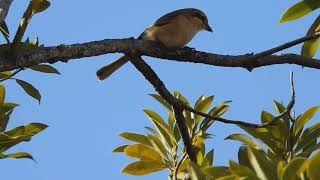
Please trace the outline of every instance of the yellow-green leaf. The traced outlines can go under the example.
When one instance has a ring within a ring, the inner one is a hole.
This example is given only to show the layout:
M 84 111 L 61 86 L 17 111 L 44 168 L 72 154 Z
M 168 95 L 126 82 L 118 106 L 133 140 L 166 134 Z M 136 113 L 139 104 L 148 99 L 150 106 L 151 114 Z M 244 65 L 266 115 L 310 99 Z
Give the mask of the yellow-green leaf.
M 55 68 L 49 65 L 41 64 L 38 65 L 36 65 L 29 68 L 35 71 L 46 73 L 60 74 L 60 72 Z
M 320 106 L 315 106 L 310 108 L 302 114 L 296 121 L 294 128 L 294 132 L 295 136 L 297 134 L 299 130 L 301 130 L 308 121 L 312 119 L 312 118 L 315 114 L 320 108 Z
M 133 145 L 128 145 L 124 150 L 125 154 L 130 157 L 138 158 L 142 160 L 146 160 L 155 161 L 159 163 L 162 163 L 162 159 L 158 152 L 154 150 L 154 149 L 149 146 L 148 146 L 141 144 L 131 144 Z
M 234 140 L 242 142 L 245 144 L 255 148 L 259 148 L 260 146 L 251 138 L 246 135 L 242 134 L 232 134 L 228 136 L 224 139 L 227 140 Z
M 277 167 L 277 175 L 279 179 L 280 180 L 282 180 L 283 174 L 286 164 L 286 162 L 284 161 L 279 161 Z
M 319 45 L 320 38 L 316 38 L 305 42 L 304 43 L 301 50 L 301 55 L 312 58 L 316 53 Z M 319 27 L 320 23 L 320 14 L 313 23 L 309 29 L 307 33 L 307 35 L 311 35 L 317 32 L 317 28 Z
M 16 79 L 17 84 L 21 86 L 26 93 L 38 101 L 40 105 L 41 98 L 41 94 L 39 92 L 34 86 L 27 82 L 22 80 Z
M 256 174 L 261 180 L 276 179 L 276 168 L 274 164 L 268 158 L 262 150 L 260 150 L 253 148 L 248 148 L 248 157 L 251 164 Z
M 3 84 L 0 84 L 0 107 L 1 109 L 4 102 L 5 98 L 5 88 Z
M 122 145 L 120 146 L 119 146 L 112 150 L 112 152 L 116 153 L 120 152 L 124 152 L 124 149 L 129 145 Z
M 129 164 L 122 170 L 122 174 L 123 173 L 134 175 L 144 175 L 159 171 L 160 171 L 166 168 L 163 164 L 154 161 L 142 160 L 141 161 L 137 161 Z
M 188 169 L 189 171 L 190 176 L 192 180 L 205 180 L 206 178 L 202 171 L 201 170 L 199 166 L 191 161 L 190 161 Z
M 299 2 L 288 8 L 282 16 L 280 20 L 280 23 L 282 23 L 294 20 L 299 18 L 309 13 L 318 8 L 319 8 L 320 4 L 320 1 L 316 0 L 303 0 Z
M 0 79 L 3 79 L 8 77 L 13 73 L 10 71 L 3 71 L 5 72 L 0 72 Z
M 148 138 L 149 137 L 144 136 L 146 135 L 137 134 L 137 133 L 124 132 L 117 135 L 121 137 L 122 137 L 130 141 L 136 142 L 147 145 L 151 146 L 151 144 Z
M 213 100 L 214 96 L 210 96 L 208 97 L 207 97 L 197 102 L 194 108 L 195 109 L 198 111 L 202 112 L 206 112 L 210 106 Z M 194 116 L 195 123 L 198 124 L 200 120 L 202 117 L 203 116 L 193 114 Z
M 157 94 L 148 94 L 155 99 L 165 107 L 168 111 L 172 111 L 172 106 L 159 95 Z
M 175 147 L 177 143 L 174 136 L 173 129 L 167 124 L 165 122 L 161 117 L 160 115 L 153 111 L 152 110 L 144 109 L 143 111 L 145 112 L 151 121 L 157 129 L 161 137 L 162 143 L 167 145 L 171 148 L 173 148 Z
M 6 39 L 9 38 L 9 31 L 7 25 L 5 21 L 3 21 L 0 25 L 0 30 L 3 35 Z
M 284 170 L 282 179 L 285 180 L 289 179 L 287 180 L 295 179 L 295 177 L 299 177 L 301 175 L 296 173 L 298 172 L 298 171 L 303 164 L 306 160 L 306 158 L 298 157 L 290 161 L 290 163 L 286 166 Z
M 164 147 L 164 146 L 158 138 L 152 135 L 148 134 L 149 141 L 150 141 L 153 146 L 153 147 L 162 157 L 163 158 L 167 160 L 169 160 L 168 157 L 167 153 Z
M 31 154 L 24 152 L 15 152 L 17 153 L 13 153 L 6 155 L 5 154 L 5 158 L 14 158 L 18 159 L 25 158 L 30 159 L 34 161 L 35 161 Z
M 211 167 L 207 167 L 203 169 L 203 173 L 207 175 L 208 176 L 212 177 L 216 179 L 222 177 L 227 176 L 231 174 L 231 172 L 228 167 L 222 166 L 215 166 Z
M 307 172 L 308 176 L 311 180 L 315 180 L 320 179 L 320 173 L 319 169 L 320 165 L 320 151 L 318 151 L 309 161 L 309 168 L 307 168 Z

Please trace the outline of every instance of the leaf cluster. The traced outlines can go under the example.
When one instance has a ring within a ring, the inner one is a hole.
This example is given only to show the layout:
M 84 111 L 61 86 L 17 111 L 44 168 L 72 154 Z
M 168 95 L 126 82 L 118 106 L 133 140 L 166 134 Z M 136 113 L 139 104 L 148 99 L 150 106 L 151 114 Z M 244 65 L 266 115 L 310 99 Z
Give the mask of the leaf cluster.
M 24 126 L 20 126 L 12 129 L 10 130 L 6 130 L 7 125 L 14 110 L 18 105 L 18 104 L 13 103 L 9 102 L 5 102 L 5 89 L 3 85 L 0 85 L 0 159 L 7 158 L 28 158 L 34 160 L 32 156 L 28 153 L 24 152 L 17 152 L 13 153 L 5 154 L 5 150 L 6 151 L 12 147 L 22 142 L 26 142 L 31 140 L 32 137 L 46 128 L 47 128 L 47 125 L 39 123 L 31 123 Z
M 181 141 L 181 137 L 171 105 L 166 102 L 162 97 L 156 94 L 151 94 L 149 95 L 159 102 L 167 110 L 167 121 L 154 111 L 147 109 L 143 110 L 153 125 L 153 127 L 145 127 L 150 132 L 145 135 L 135 133 L 127 132 L 120 133 L 119 136 L 135 143 L 122 145 L 114 149 L 113 152 L 123 152 L 126 156 L 139 159 L 138 161 L 129 164 L 125 166 L 122 172 L 133 175 L 144 175 L 165 169 L 169 169 L 169 179 L 184 179 L 189 173 L 188 167 L 189 159 L 187 158 L 185 149 Z M 186 121 L 186 125 L 191 138 L 192 144 L 196 151 L 198 165 L 203 168 L 212 166 L 214 150 L 210 150 L 206 153 L 205 141 L 213 136 L 207 131 L 214 121 L 200 116 L 184 110 L 183 114 Z M 211 115 L 219 117 L 227 111 L 229 101 L 220 103 L 214 107 L 210 108 L 214 98 L 213 96 L 207 96 L 201 95 L 193 106 L 194 109 L 203 112 L 207 112 Z M 189 106 L 192 106 L 185 97 L 178 92 L 174 91 L 174 96 L 182 101 Z
M 300 18 L 320 8 L 320 1 L 318 0 L 302 0 L 288 8 L 285 12 L 280 19 L 280 23 L 284 23 L 286 22 L 295 20 Z M 304 42 L 304 43 L 301 50 L 301 55 L 312 58 L 316 54 L 319 44 L 320 38 L 317 38 L 312 40 Z M 317 32 L 320 32 L 320 14 L 314 21 L 308 30 L 306 35 L 311 35 Z

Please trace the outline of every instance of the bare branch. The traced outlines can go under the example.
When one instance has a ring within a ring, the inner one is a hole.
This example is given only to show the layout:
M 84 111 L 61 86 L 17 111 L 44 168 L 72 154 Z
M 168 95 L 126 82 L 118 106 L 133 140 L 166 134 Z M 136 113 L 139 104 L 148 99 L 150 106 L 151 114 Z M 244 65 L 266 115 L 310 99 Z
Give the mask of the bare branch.
M 2 23 L 5 19 L 7 15 L 11 4 L 13 0 L 1 0 L 0 3 L 0 23 Z
M 152 43 L 141 40 L 137 40 L 133 38 L 119 39 L 107 39 L 99 41 L 94 41 L 80 44 L 64 45 L 38 48 L 30 50 L 22 51 L 13 57 L 16 57 L 15 62 L 8 58 L 7 54 L 0 54 L 0 72 L 14 69 L 28 67 L 42 63 L 54 63 L 59 61 L 66 62 L 71 59 L 77 59 L 85 57 L 97 56 L 106 54 L 119 52 L 126 54 L 134 52 L 143 55 L 160 58 L 167 60 L 198 63 L 226 67 L 242 67 L 250 70 L 255 68 L 277 64 L 296 64 L 311 68 L 320 69 L 320 61 L 316 59 L 310 58 L 295 54 L 270 55 L 271 54 L 290 47 L 302 42 L 319 37 L 319 32 L 313 35 L 304 37 L 260 53 L 255 54 L 235 55 L 223 55 L 196 51 L 189 48 L 186 48 L 175 51 L 164 49 Z
M 315 33 L 311 35 L 300 38 L 286 43 L 281 45 L 265 51 L 258 53 L 253 56 L 253 58 L 257 58 L 256 59 L 276 53 L 289 48 L 304 42 L 307 41 L 318 38 L 320 37 L 320 33 L 318 32 Z

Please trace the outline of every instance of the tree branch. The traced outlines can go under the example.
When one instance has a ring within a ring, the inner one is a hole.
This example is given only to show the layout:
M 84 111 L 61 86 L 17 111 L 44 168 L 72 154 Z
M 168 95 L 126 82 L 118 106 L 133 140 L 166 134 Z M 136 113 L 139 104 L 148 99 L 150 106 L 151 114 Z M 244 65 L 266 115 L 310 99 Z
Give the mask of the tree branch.
M 1 0 L 0 3 L 0 24 L 4 21 L 7 15 L 11 4 L 13 0 Z
M 145 63 L 138 55 L 134 54 L 130 55 L 132 64 L 138 69 L 149 82 L 153 85 L 156 90 L 166 101 L 172 105 L 174 112 L 174 113 L 178 127 L 180 133 L 188 156 L 191 161 L 196 162 L 196 154 L 194 149 L 192 145 L 192 143 L 188 129 L 185 123 L 185 119 L 183 115 L 183 110 L 184 110 L 179 103 L 175 103 L 176 99 L 167 89 L 164 84 L 157 75 L 148 64 Z
M 164 49 L 152 43 L 141 40 L 137 40 L 133 38 L 119 39 L 107 39 L 99 41 L 95 41 L 79 44 L 65 45 L 61 45 L 49 47 L 41 47 L 34 49 L 22 51 L 15 55 L 16 59 L 12 62 L 7 54 L 0 54 L 0 72 L 20 68 L 28 67 L 42 63 L 54 63 L 59 61 L 66 62 L 71 59 L 77 59 L 85 57 L 97 56 L 110 53 L 120 52 L 126 54 L 136 52 L 142 55 L 177 61 L 199 63 L 217 66 L 228 67 L 242 67 L 250 70 L 255 68 L 277 64 L 296 64 L 311 68 L 320 69 L 320 61 L 316 59 L 294 54 L 270 55 L 276 52 L 289 48 L 302 42 L 320 37 L 319 32 L 284 44 L 275 48 L 256 54 L 234 55 L 223 55 L 196 51 L 189 48 L 186 48 L 174 51 Z

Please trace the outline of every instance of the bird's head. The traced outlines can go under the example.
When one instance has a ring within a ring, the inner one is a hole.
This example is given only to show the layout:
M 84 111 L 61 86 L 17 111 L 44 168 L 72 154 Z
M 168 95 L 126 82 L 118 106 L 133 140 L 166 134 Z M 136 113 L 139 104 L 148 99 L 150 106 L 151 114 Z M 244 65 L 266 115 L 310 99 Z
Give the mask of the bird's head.
M 192 22 L 198 29 L 199 30 L 205 30 L 211 32 L 213 31 L 208 22 L 208 19 L 206 15 L 200 10 L 193 8 L 187 8 L 189 9 L 185 9 L 185 14 L 190 18 Z

